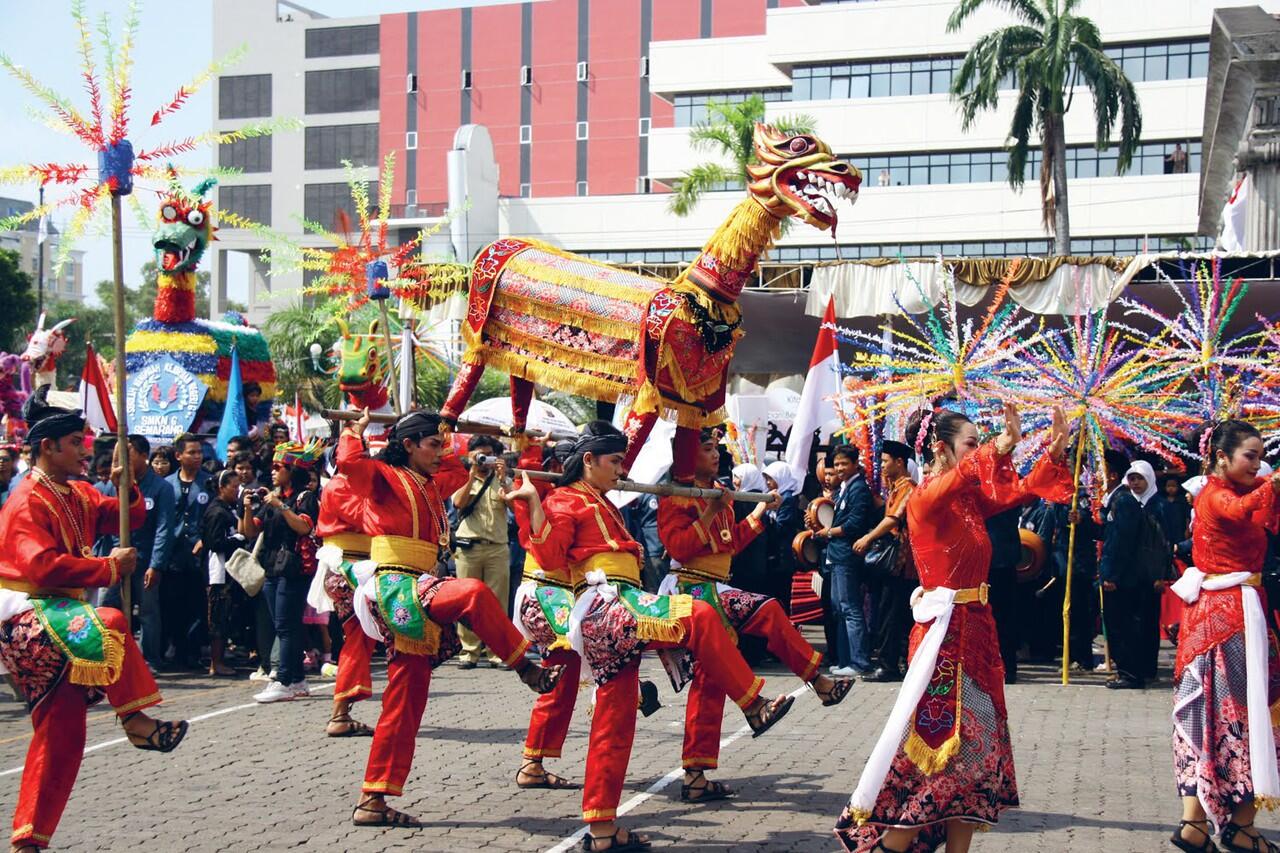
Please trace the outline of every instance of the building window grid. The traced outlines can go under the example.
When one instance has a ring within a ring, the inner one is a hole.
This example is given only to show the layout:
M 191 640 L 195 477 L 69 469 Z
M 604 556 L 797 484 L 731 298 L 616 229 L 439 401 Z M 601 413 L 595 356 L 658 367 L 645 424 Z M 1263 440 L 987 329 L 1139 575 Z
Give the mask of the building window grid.
M 342 168 L 342 160 L 348 160 L 356 167 L 377 166 L 379 162 L 378 141 L 379 125 L 375 123 L 313 126 L 305 128 L 304 143 L 304 168 L 308 170 Z
M 307 30 L 305 36 L 305 58 L 311 58 L 379 54 L 379 24 L 349 26 L 313 28 Z
M 379 69 L 375 67 L 307 71 L 305 78 L 305 114 L 315 114 L 378 110 L 379 106 Z
M 1117 62 L 1132 82 L 1191 79 L 1207 76 L 1208 62 L 1208 40 L 1189 40 L 1191 41 L 1147 43 L 1109 46 L 1104 52 Z
M 231 119 L 265 117 L 272 115 L 271 74 L 223 76 L 218 79 L 219 119 Z
M 710 101 L 726 103 L 741 103 L 752 95 L 758 95 L 767 103 L 789 101 L 792 95 L 791 90 L 783 89 L 770 89 L 755 91 L 728 91 L 697 93 L 676 95 L 673 102 L 674 110 L 674 127 L 690 127 L 708 120 L 707 105 Z
M 219 208 L 262 225 L 271 226 L 271 184 L 263 185 L 223 185 L 219 187 L 217 200 Z
M 1001 150 L 879 155 L 867 157 L 854 155 L 846 158 L 861 169 L 867 186 L 884 186 L 1005 182 L 1008 175 L 1008 153 Z M 1174 167 L 1171 155 L 1176 145 L 1181 144 L 1187 155 L 1186 172 L 1198 174 L 1201 164 L 1201 143 L 1198 139 L 1141 143 L 1125 176 L 1173 173 Z M 1089 145 L 1067 147 L 1067 170 L 1069 178 L 1111 177 L 1116 175 L 1117 147 L 1102 152 Z M 1029 152 L 1026 174 L 1030 180 L 1039 170 L 1040 154 L 1037 148 Z
M 237 140 L 233 142 L 218 144 L 218 160 L 220 168 L 231 168 L 238 169 L 243 173 L 255 173 L 270 172 L 272 167 L 271 158 L 271 136 L 261 136 Z
M 304 218 L 323 227 L 340 230 L 338 212 L 345 212 L 349 222 L 357 222 L 358 216 L 348 183 L 343 182 L 305 184 L 304 189 Z M 371 182 L 366 185 L 368 198 L 375 201 L 378 197 L 378 186 L 376 182 Z

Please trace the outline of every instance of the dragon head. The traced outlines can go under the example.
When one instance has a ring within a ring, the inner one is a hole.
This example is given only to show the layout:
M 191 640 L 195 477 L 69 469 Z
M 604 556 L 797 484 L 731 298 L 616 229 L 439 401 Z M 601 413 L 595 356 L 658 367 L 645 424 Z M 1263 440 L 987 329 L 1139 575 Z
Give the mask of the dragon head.
M 379 321 L 373 321 L 367 334 L 352 334 L 344 321 L 339 319 L 337 322 L 343 337 L 338 341 L 339 361 L 337 376 L 340 389 L 345 393 L 354 393 L 366 392 L 383 385 L 386 379 L 387 367 L 385 356 L 380 350 Z
M 162 272 L 169 274 L 194 271 L 214 236 L 214 228 L 211 215 L 212 201 L 203 201 L 204 194 L 215 184 L 211 179 L 198 184 L 191 193 L 187 193 L 175 184 L 171 184 L 169 192 L 161 198 L 159 225 L 153 236 L 153 246 Z
M 788 135 L 771 126 L 756 123 L 754 137 L 754 150 L 760 163 L 747 166 L 750 179 L 749 190 L 753 198 L 775 217 L 798 216 L 811 226 L 823 230 L 834 228 L 837 222 L 835 203 L 838 198 L 856 201 L 862 176 L 857 168 L 835 157 L 825 142 L 810 134 Z

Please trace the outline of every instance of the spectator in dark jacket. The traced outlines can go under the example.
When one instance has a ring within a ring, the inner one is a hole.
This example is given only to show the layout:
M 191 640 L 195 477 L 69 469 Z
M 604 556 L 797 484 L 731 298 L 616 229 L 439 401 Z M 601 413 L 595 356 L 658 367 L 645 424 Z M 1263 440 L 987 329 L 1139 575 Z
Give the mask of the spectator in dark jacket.
M 1018 667 L 1017 654 L 1021 642 L 1020 615 L 1017 605 L 1017 585 L 1016 568 L 1021 555 L 1021 542 L 1018 530 L 1022 507 L 1015 507 L 985 519 L 985 525 L 992 547 L 989 573 L 990 603 L 1005 671 L 1005 684 L 1017 683 Z
M 233 589 L 240 589 L 226 573 L 226 564 L 234 552 L 245 544 L 245 537 L 238 532 L 238 518 L 235 511 L 239 494 L 240 481 L 234 470 L 224 469 L 213 476 L 213 498 L 202 518 L 201 525 L 202 556 L 208 580 L 208 596 L 207 618 L 211 655 L 209 674 L 215 676 L 232 676 L 236 671 L 223 663 L 223 653 L 233 605 Z
M 825 558 L 830 566 L 831 598 L 839 616 L 838 622 L 843 644 L 833 655 L 838 660 L 833 674 L 845 677 L 869 675 L 872 671 L 868 648 L 868 627 L 864 604 L 862 569 L 863 562 L 852 546 L 855 541 L 868 533 L 872 526 L 872 500 L 870 490 L 858 464 L 858 449 L 851 445 L 840 445 L 832 451 L 832 463 L 841 482 L 835 498 L 835 513 L 832 525 L 817 532 L 814 536 L 828 542 Z
M 1150 641 L 1145 635 L 1153 600 L 1158 609 L 1158 598 L 1142 571 L 1140 552 L 1146 505 L 1155 494 L 1154 475 L 1148 462 L 1134 462 L 1125 476 L 1126 482 L 1109 496 L 1099 577 L 1104 594 L 1104 615 L 1111 652 L 1117 669 L 1117 678 L 1107 684 L 1114 689 L 1141 689 L 1154 672 L 1146 652 Z
M 1151 499 L 1151 509 L 1156 513 L 1165 535 L 1166 542 L 1176 544 L 1189 538 L 1189 528 L 1191 513 L 1191 507 L 1178 475 L 1168 474 L 1160 478 L 1160 493 Z
M 175 664 L 182 668 L 201 669 L 199 656 L 205 608 L 205 579 L 200 570 L 199 547 L 201 519 L 211 499 L 208 486 L 211 475 L 203 468 L 204 456 L 201 440 L 192 434 L 183 434 L 175 440 L 173 447 L 179 468 L 167 478 L 174 497 L 176 510 L 173 543 L 164 583 L 161 589 L 161 603 L 166 633 L 175 648 Z

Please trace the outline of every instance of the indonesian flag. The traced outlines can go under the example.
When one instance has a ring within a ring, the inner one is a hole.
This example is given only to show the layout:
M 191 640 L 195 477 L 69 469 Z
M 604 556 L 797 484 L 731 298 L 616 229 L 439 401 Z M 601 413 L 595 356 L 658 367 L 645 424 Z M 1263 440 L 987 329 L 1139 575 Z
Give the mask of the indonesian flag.
M 301 405 L 299 393 L 295 390 L 295 397 L 292 406 L 286 405 L 284 413 L 292 440 L 301 443 L 305 442 L 306 438 L 304 428 L 305 414 Z
M 828 302 L 817 338 L 814 351 L 788 441 L 784 457 L 798 482 L 803 483 L 807 473 L 814 432 L 832 417 L 832 399 L 837 399 L 840 392 L 840 370 L 836 342 L 834 334 L 835 318 L 834 300 L 832 296 Z
M 1220 243 L 1223 249 L 1229 252 L 1244 252 L 1246 218 L 1251 187 L 1250 175 L 1246 174 L 1239 181 L 1223 210 Z
M 115 433 L 118 427 L 116 418 L 107 384 L 102 374 L 97 357 L 91 344 L 86 344 L 86 358 L 79 387 L 80 405 L 89 426 L 96 432 Z

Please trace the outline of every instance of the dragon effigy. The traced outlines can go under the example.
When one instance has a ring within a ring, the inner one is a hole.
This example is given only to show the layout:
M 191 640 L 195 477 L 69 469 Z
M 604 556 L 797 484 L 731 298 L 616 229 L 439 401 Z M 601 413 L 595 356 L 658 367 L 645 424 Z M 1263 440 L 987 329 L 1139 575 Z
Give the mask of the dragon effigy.
M 75 321 L 73 317 L 60 321 L 50 328 L 44 328 L 45 314 L 41 313 L 38 319 L 36 328 L 28 338 L 28 344 L 21 356 L 22 360 L 30 365 L 30 370 L 33 375 L 31 391 L 45 385 L 56 387 L 57 362 L 67 348 L 68 339 L 63 329 Z
M 496 241 L 481 251 L 474 262 L 463 334 L 468 349 L 441 414 L 455 423 L 488 364 L 511 374 L 514 431 L 524 431 L 534 383 L 604 401 L 631 401 L 625 427 L 630 443 L 626 466 L 631 464 L 659 415 L 677 422 L 674 476 L 678 481 L 690 478 L 700 427 L 722 421 L 729 366 L 736 343 L 743 335 L 737 297 L 777 238 L 784 218 L 793 216 L 822 231 L 836 226 L 835 200 L 857 198 L 861 172 L 835 157 L 825 143 L 809 134 L 787 135 L 769 126 L 757 125 L 753 141 L 758 163 L 749 167 L 748 192 L 688 267 L 673 282 L 645 276 L 567 253 L 533 240 L 508 238 Z
M 188 193 L 174 183 L 161 199 L 158 228 L 152 237 L 160 268 L 154 317 L 139 321 L 126 341 L 126 369 L 132 373 L 163 357 L 171 357 L 210 389 L 193 426 L 220 422 L 227 397 L 233 344 L 238 351 L 242 383 L 257 382 L 263 390 L 257 416 L 264 421 L 270 416 L 270 407 L 276 391 L 276 374 L 265 337 L 236 312 L 228 312 L 220 322 L 195 317 L 196 269 L 214 235 L 211 201 L 203 199 L 215 181 L 205 180 Z

